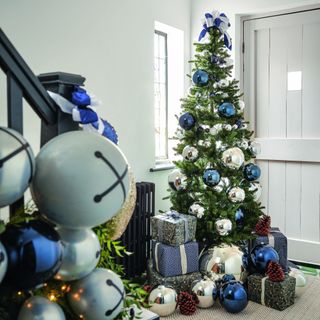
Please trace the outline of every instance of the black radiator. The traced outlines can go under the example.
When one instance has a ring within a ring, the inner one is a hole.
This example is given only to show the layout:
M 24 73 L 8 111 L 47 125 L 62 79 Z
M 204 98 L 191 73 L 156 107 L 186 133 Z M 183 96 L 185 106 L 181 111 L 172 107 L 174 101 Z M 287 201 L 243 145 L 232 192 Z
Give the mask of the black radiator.
M 126 230 L 121 239 L 127 250 L 127 251 L 135 253 L 121 259 L 121 263 L 123 264 L 127 278 L 139 277 L 146 271 L 147 261 L 150 257 L 151 235 L 151 229 L 150 218 L 155 215 L 155 187 L 154 183 L 146 182 L 140 182 L 136 184 L 137 192 L 137 197 L 136 206 L 134 212 Z

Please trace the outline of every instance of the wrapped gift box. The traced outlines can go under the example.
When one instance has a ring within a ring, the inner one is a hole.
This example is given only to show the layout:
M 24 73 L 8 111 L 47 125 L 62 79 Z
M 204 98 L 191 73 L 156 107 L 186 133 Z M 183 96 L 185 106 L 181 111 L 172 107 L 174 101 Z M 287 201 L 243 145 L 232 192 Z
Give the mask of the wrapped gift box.
M 247 280 L 248 288 L 248 296 L 249 300 L 253 301 L 274 309 L 281 311 L 294 304 L 295 294 L 295 286 L 296 282 L 295 278 L 290 276 L 286 276 L 285 280 L 281 282 L 275 282 L 271 281 L 266 277 L 259 274 L 255 274 L 248 276 Z
M 151 218 L 152 234 L 152 239 L 156 240 L 165 244 L 176 246 L 186 243 L 195 239 L 196 227 L 197 218 L 194 216 L 181 214 L 175 211 L 170 211 L 164 214 L 158 215 Z
M 199 272 L 195 272 L 183 275 L 168 277 L 164 277 L 153 268 L 153 264 L 151 260 L 148 263 L 147 271 L 149 284 L 152 286 L 163 285 L 171 287 L 175 289 L 178 293 L 184 291 L 189 291 L 192 285 L 192 283 L 196 280 L 200 280 L 201 278 L 201 273 Z
M 285 272 L 289 271 L 288 270 L 287 251 L 288 251 L 287 242 L 287 237 L 278 229 L 280 228 L 271 228 L 271 233 L 267 236 L 258 236 L 254 242 L 254 246 L 262 243 L 271 245 L 277 252 L 279 256 L 280 260 L 279 262 Z
M 152 251 L 153 265 L 157 272 L 158 272 L 163 276 L 167 277 L 180 275 L 199 271 L 198 254 L 198 242 L 188 242 L 179 246 L 171 246 L 152 240 Z

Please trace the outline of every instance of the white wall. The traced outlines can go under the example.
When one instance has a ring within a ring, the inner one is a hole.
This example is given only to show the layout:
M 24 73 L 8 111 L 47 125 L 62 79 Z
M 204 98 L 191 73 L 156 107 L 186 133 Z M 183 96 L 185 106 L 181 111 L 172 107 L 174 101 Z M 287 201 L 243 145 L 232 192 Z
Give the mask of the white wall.
M 185 62 L 190 58 L 190 0 L 94 0 L 90 1 L 62 0 L 32 0 L 26 1 L 10 0 L 0 0 L 0 26 L 8 36 L 31 68 L 36 74 L 55 71 L 61 71 L 81 74 L 87 78 L 86 87 L 104 102 L 100 111 L 101 115 L 112 123 L 118 132 L 120 139 L 120 146 L 126 155 L 134 171 L 137 181 L 152 181 L 156 183 L 156 205 L 158 209 L 167 209 L 169 203 L 160 201 L 166 194 L 168 171 L 149 173 L 149 169 L 154 165 L 154 126 L 153 103 L 153 42 L 154 20 L 162 22 L 183 30 L 185 37 Z M 35 115 L 29 111 L 26 115 L 25 135 L 37 153 L 40 126 Z M 5 125 L 5 77 L 0 75 L 0 125 Z

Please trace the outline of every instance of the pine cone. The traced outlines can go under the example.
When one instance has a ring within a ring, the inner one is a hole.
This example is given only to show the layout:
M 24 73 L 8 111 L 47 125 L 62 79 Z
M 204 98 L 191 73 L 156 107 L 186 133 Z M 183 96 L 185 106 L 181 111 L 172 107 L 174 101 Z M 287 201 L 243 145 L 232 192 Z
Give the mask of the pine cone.
M 280 282 L 284 280 L 285 279 L 285 275 L 283 270 L 280 264 L 276 262 L 270 261 L 267 268 L 267 274 L 270 280 L 274 282 Z
M 192 295 L 187 292 L 181 292 L 179 295 L 178 302 L 180 310 L 180 312 L 184 315 L 191 315 L 195 313 L 197 308 L 196 305 L 198 302 L 198 298 L 193 295 Z
M 255 227 L 255 231 L 257 235 L 262 236 L 266 236 L 270 232 L 271 224 L 271 217 L 268 215 L 263 215 L 258 222 Z

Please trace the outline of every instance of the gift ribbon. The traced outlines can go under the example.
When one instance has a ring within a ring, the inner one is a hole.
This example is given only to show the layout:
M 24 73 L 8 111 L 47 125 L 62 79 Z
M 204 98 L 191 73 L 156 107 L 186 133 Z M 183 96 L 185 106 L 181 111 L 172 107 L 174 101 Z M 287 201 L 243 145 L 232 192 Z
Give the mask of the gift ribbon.
M 266 277 L 262 278 L 261 287 L 261 303 L 264 307 L 265 305 L 265 285 L 267 279 L 268 279 L 267 275 Z
M 159 268 L 158 255 L 158 251 L 159 243 L 156 243 L 155 246 L 155 253 L 154 251 L 155 262 L 156 266 L 155 266 L 157 271 L 159 272 Z

